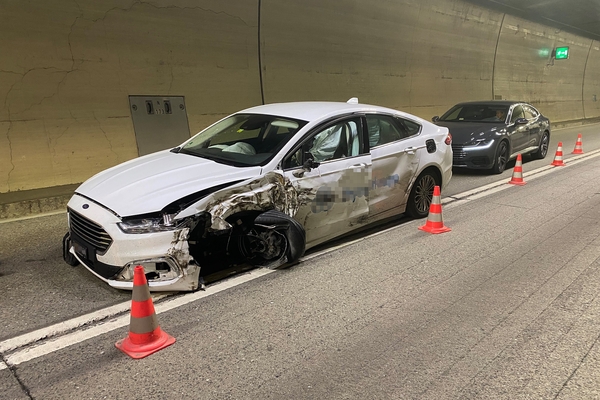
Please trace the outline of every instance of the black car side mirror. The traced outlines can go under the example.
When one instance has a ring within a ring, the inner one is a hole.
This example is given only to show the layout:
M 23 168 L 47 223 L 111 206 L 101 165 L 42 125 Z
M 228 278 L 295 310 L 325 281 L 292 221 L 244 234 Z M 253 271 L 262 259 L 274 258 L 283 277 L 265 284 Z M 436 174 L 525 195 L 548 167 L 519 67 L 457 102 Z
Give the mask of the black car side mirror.
M 439 121 L 440 117 L 439 116 L 436 116 L 432 117 L 432 122 L 434 122 L 434 123 Z
M 528 120 L 524 118 L 518 118 L 515 122 L 516 125 L 527 124 L 528 122 Z

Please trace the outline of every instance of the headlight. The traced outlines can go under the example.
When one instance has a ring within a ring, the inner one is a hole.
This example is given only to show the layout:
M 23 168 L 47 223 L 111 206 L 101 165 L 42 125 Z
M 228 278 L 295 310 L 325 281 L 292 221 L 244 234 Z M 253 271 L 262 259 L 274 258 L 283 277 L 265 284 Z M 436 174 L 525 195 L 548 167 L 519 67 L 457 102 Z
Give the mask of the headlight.
M 165 214 L 161 217 L 153 218 L 145 218 L 128 220 L 118 223 L 119 228 L 125 233 L 132 234 L 137 234 L 170 231 L 178 229 L 186 225 L 191 218 L 186 218 L 180 221 L 173 221 L 174 214 Z
M 475 146 L 481 148 L 486 148 L 491 146 L 493 142 L 493 139 L 485 138 L 487 139 L 478 139 L 476 140 L 471 144 L 468 146 L 474 147 Z

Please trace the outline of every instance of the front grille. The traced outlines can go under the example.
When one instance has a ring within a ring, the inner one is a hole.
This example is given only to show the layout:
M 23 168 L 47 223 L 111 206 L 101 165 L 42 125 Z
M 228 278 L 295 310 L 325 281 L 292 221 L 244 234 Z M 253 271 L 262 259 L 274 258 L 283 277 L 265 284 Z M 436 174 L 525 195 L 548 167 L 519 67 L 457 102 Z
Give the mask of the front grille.
M 92 246 L 100 253 L 104 253 L 112 243 L 112 239 L 108 233 L 99 225 L 77 213 L 69 209 L 69 214 L 70 228 L 72 232 Z
M 466 153 L 464 150 L 464 146 L 458 145 L 454 145 L 453 143 L 452 147 L 453 153 L 453 160 L 461 160 L 465 158 L 466 157 Z

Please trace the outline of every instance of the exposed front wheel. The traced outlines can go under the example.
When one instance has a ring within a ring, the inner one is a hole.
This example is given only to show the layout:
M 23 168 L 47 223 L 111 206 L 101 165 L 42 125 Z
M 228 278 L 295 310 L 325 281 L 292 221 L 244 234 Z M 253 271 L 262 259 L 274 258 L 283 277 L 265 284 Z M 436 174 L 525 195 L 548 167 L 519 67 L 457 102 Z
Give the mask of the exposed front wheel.
M 509 157 L 509 150 L 508 145 L 506 141 L 502 141 L 498 146 L 494 162 L 494 166 L 492 168 L 492 173 L 496 174 L 500 174 L 505 170 Z
M 413 218 L 424 218 L 428 215 L 433 195 L 434 186 L 439 185 L 433 173 L 429 171 L 425 171 L 417 178 L 412 188 L 409 196 L 406 210 L 408 215 Z
M 295 262 L 304 254 L 305 246 L 305 234 L 304 230 L 300 224 L 292 218 L 285 214 L 275 210 L 270 210 L 258 216 L 250 227 L 241 235 L 239 245 L 240 252 L 250 264 L 260 266 L 275 268 L 287 263 L 291 263 Z

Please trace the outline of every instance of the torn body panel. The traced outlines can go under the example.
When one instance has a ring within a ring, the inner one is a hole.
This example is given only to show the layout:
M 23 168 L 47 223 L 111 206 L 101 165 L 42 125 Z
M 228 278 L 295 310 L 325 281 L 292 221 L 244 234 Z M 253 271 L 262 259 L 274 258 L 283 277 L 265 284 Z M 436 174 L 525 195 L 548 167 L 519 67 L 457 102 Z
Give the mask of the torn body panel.
M 193 206 L 198 211 L 207 211 L 211 216 L 212 220 L 210 230 L 217 231 L 230 229 L 231 225 L 227 220 L 230 216 L 240 213 L 251 211 L 262 212 L 272 209 L 276 209 L 291 217 L 295 215 L 298 208 L 298 194 L 291 184 L 290 180 L 284 177 L 280 172 L 270 172 L 257 179 L 245 181 L 231 187 L 210 195 Z

